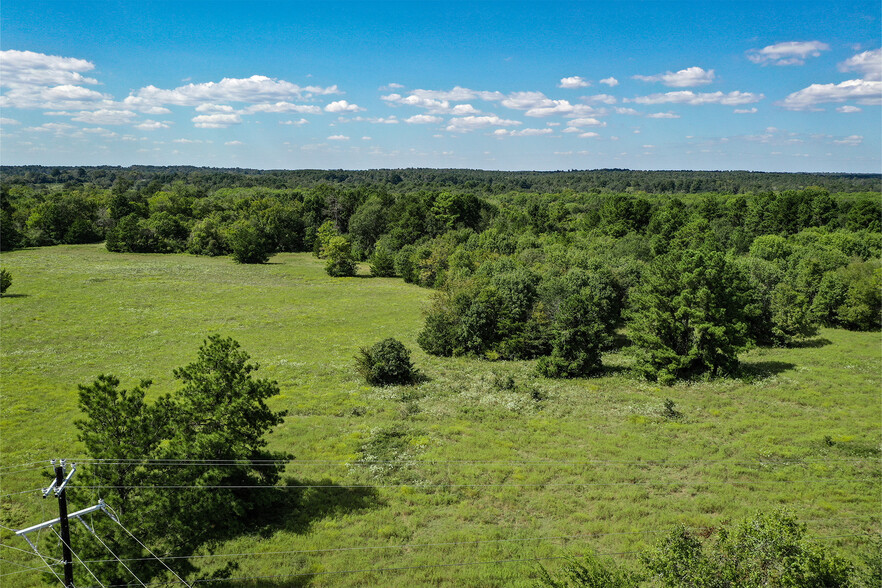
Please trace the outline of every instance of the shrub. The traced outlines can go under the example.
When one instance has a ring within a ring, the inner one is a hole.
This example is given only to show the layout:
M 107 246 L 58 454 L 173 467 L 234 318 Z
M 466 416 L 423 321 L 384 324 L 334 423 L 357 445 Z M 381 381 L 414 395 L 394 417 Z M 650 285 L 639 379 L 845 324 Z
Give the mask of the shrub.
M 329 276 L 336 277 L 355 276 L 356 264 L 352 256 L 351 245 L 349 240 L 341 236 L 336 236 L 331 238 L 323 250 L 327 258 L 327 262 L 325 268 Z
M 629 328 L 640 370 L 649 378 L 670 384 L 675 379 L 705 373 L 714 376 L 733 372 L 738 364 L 737 354 L 748 345 L 745 309 L 748 304 L 747 285 L 732 263 L 722 253 L 700 250 L 681 250 L 657 257 L 649 267 L 643 282 L 632 296 Z
M 391 277 L 395 276 L 395 259 L 388 250 L 383 247 L 378 246 L 371 257 L 369 263 L 371 275 L 377 277 Z
M 802 294 L 793 289 L 787 282 L 781 282 L 772 291 L 770 307 L 772 324 L 772 334 L 777 344 L 788 345 L 796 338 L 812 336 L 817 333 L 817 326 L 811 311 L 808 299 Z
M 853 567 L 844 560 L 805 538 L 805 525 L 801 524 L 789 513 L 778 512 L 770 515 L 758 514 L 752 519 L 729 528 L 723 527 L 718 531 L 716 540 L 703 542 L 685 528 L 674 530 L 652 551 L 643 556 L 643 563 L 662 587 L 697 586 L 712 588 L 734 586 L 753 588 L 771 586 L 814 587 L 844 587 L 852 585 Z
M 538 359 L 537 370 L 541 376 L 552 378 L 569 378 L 585 376 L 599 371 L 601 367 L 601 352 L 607 341 L 603 323 L 598 315 L 598 304 L 597 297 L 592 295 L 591 289 L 585 288 L 582 293 L 569 297 L 560 308 L 554 325 L 553 346 L 551 355 Z
M 240 220 L 233 224 L 228 233 L 227 240 L 231 250 L 234 261 L 244 264 L 259 264 L 268 262 L 270 253 L 262 236 L 256 227 L 248 221 Z
M 356 370 L 371 386 L 404 385 L 414 383 L 419 377 L 419 373 L 410 360 L 410 352 L 402 343 L 393 338 L 388 338 L 375 344 L 369 348 L 361 348 L 356 358 Z
M 0 294 L 6 293 L 6 291 L 12 283 L 12 278 L 11 273 L 4 269 L 0 271 Z

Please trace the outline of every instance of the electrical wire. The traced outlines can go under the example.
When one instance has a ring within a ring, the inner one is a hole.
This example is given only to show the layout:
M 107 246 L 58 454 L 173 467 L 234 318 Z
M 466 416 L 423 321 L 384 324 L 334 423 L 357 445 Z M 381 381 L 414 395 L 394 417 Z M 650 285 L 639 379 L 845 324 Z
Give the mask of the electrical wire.
M 645 480 L 633 482 L 558 483 L 552 482 L 530 483 L 509 483 L 439 484 L 404 483 L 394 484 L 363 484 L 341 485 L 334 484 L 316 485 L 81 485 L 70 486 L 79 489 L 134 489 L 141 488 L 162 490 L 181 489 L 202 489 L 206 490 L 223 489 L 314 489 L 318 488 L 331 489 L 409 488 L 419 489 L 434 488 L 479 488 L 534 487 L 594 487 L 642 485 L 688 485 L 687 481 L 673 481 Z M 882 482 L 882 480 L 867 478 L 815 478 L 817 479 L 759 480 L 736 480 L 695 482 L 695 485 L 748 484 L 786 483 L 791 484 L 835 482 Z
M 547 536 L 505 539 L 480 539 L 465 541 L 425 543 L 411 543 L 375 546 L 360 546 L 304 550 L 298 550 L 267 552 L 256 552 L 179 556 L 172 556 L 164 558 L 169 560 L 180 559 L 190 560 L 197 559 L 207 559 L 225 557 L 245 557 L 286 555 L 353 551 L 437 547 L 461 545 L 472 545 L 490 543 L 526 542 L 535 541 L 555 541 L 579 539 L 592 539 L 607 536 L 613 536 L 666 533 L 679 527 L 670 527 L 665 529 L 633 531 L 586 533 L 562 536 Z M 798 522 L 807 523 L 827 522 L 835 520 L 846 520 L 858 517 L 840 517 L 832 519 L 817 519 Z M 712 526 L 686 526 L 691 530 L 704 530 L 716 528 Z M 86 560 L 86 563 L 107 563 L 115 560 Z M 121 561 L 145 561 L 153 558 L 129 558 Z M 863 519 L 868 517 L 859 517 Z
M 169 571 L 188 588 L 193 588 L 185 581 L 160 558 L 125 527 L 121 522 L 118 515 L 109 507 L 107 507 L 113 515 L 111 518 L 113 520 L 131 537 L 144 549 L 156 559 Z
M 89 573 L 98 583 L 102 588 L 106 588 L 100 580 L 84 562 L 81 559 L 77 554 L 72 548 L 70 544 L 64 540 L 61 536 L 53 527 L 49 527 L 56 535 L 59 539 L 63 545 L 65 545 L 74 557 L 78 561 L 84 566 Z

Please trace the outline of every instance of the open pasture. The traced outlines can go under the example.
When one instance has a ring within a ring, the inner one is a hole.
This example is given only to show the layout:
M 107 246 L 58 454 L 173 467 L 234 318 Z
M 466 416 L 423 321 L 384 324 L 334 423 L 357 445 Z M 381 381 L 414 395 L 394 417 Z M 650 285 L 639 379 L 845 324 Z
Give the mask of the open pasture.
M 531 362 L 489 362 L 471 358 L 441 358 L 424 355 L 415 342 L 431 292 L 395 279 L 327 277 L 322 262 L 306 254 L 278 254 L 266 265 L 236 265 L 229 258 L 109 253 L 99 244 L 22 250 L 3 254 L 3 267 L 13 272 L 14 284 L 0 302 L 0 356 L 2 360 L 0 440 L 2 544 L 27 549 L 10 531 L 54 516 L 54 503 L 28 491 L 45 483 L 44 470 L 13 467 L 53 458 L 83 456 L 73 423 L 78 416 L 76 389 L 102 373 L 115 374 L 128 389 L 145 377 L 154 380 L 151 397 L 176 389 L 171 370 L 192 360 L 202 340 L 212 332 L 235 338 L 261 367 L 256 376 L 277 380 L 282 392 L 270 405 L 289 414 L 271 436 L 271 447 L 296 456 L 286 470 L 284 499 L 247 533 L 206 548 L 200 565 L 210 572 L 233 560 L 239 564 L 234 576 L 262 579 L 230 582 L 230 586 L 531 585 L 539 559 L 595 550 L 625 563 L 676 523 L 703 528 L 782 506 L 790 507 L 831 548 L 852 556 L 866 544 L 861 534 L 879 529 L 882 362 L 878 334 L 823 329 L 819 336 L 793 349 L 756 349 L 743 355 L 744 373 L 741 379 L 683 383 L 667 388 L 640 380 L 629 371 L 630 358 L 619 351 L 604 355 L 605 377 L 568 381 L 537 378 Z M 358 379 L 352 363 L 358 348 L 392 335 L 405 343 L 428 380 L 416 387 L 370 388 Z M 31 586 L 40 582 L 39 573 L 21 569 L 41 562 L 29 554 L 3 548 L 0 569 L 4 586 Z M 677 415 L 665 414 L 664 400 L 673 399 Z

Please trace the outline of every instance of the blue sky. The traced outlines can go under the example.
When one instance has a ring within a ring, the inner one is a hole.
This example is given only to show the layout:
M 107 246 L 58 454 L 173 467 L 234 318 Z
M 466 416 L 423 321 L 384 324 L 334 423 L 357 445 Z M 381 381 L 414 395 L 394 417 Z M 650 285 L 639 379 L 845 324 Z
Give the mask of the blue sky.
M 882 80 L 879 1 L 693 2 L 310 2 L 210 1 L 145 2 L 5 0 L 0 7 L 0 160 L 4 164 L 85 165 L 176 164 L 267 168 L 459 167 L 489 169 L 586 169 L 599 168 L 881 172 Z

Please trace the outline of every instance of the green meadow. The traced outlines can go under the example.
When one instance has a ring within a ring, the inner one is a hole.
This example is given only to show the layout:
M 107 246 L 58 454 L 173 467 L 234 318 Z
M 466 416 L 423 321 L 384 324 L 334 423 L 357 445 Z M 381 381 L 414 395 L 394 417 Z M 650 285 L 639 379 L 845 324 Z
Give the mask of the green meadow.
M 784 506 L 792 510 L 828 548 L 854 558 L 866 547 L 867 532 L 880 532 L 882 365 L 879 334 L 826 329 L 793 349 L 754 349 L 740 357 L 745 368 L 739 379 L 687 382 L 664 388 L 640 379 L 630 371 L 631 358 L 620 351 L 605 354 L 603 378 L 547 381 L 534 375 L 534 362 L 493 362 L 472 358 L 442 358 L 425 355 L 415 343 L 432 291 L 393 280 L 367 277 L 329 278 L 322 261 L 307 254 L 277 254 L 265 265 L 237 265 L 226 257 L 108 253 L 102 245 L 76 245 L 3 252 L 2 266 L 13 274 L 13 284 L 0 301 L 0 475 L 0 543 L 0 584 L 11 587 L 39 585 L 42 574 L 22 568 L 42 563 L 12 531 L 55 516 L 55 501 L 27 491 L 44 485 L 50 457 L 84 457 L 77 436 L 77 387 L 104 373 L 117 375 L 126 389 L 151 378 L 151 397 L 176 389 L 172 369 L 191 362 L 206 335 L 216 333 L 236 339 L 260 366 L 256 376 L 276 380 L 282 392 L 270 405 L 289 414 L 270 437 L 271 449 L 292 453 L 278 507 L 254 522 L 246 533 L 205 549 L 198 564 L 208 573 L 234 560 L 238 565 L 231 586 L 531 586 L 540 563 L 554 569 L 565 554 L 602 553 L 624 565 L 676 524 L 705 528 Z M 406 344 L 427 381 L 412 387 L 370 388 L 356 376 L 353 358 L 358 350 L 389 336 Z M 96 490 L 80 490 L 70 509 L 83 508 L 99 497 Z M 665 399 L 674 401 L 673 413 L 665 410 Z

